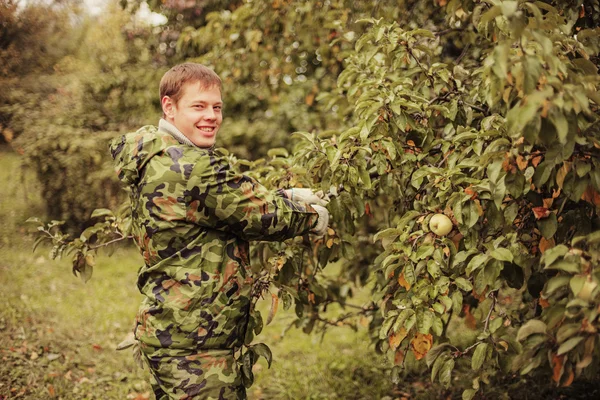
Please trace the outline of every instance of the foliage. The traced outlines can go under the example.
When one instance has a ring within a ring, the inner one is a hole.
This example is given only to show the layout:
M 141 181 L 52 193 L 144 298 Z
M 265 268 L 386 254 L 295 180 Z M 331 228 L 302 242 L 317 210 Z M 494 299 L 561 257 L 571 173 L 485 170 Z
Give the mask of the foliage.
M 78 13 L 75 1 L 70 1 L 22 5 L 18 0 L 6 0 L 0 6 L 0 83 L 4 89 L 0 95 L 0 142 L 9 142 L 22 133 L 23 128 L 18 116 L 20 110 L 15 104 L 22 93 L 21 88 L 25 87 L 33 102 L 46 95 L 48 91 L 43 79 L 53 72 L 53 65 L 63 57 L 73 51 L 78 38 L 68 37 L 74 33 L 70 28 L 70 18 Z
M 156 88 L 164 70 L 162 57 L 153 55 L 152 49 L 158 45 L 153 40 L 151 27 L 136 24 L 132 16 L 114 7 L 111 13 L 95 20 L 83 17 L 75 24 L 62 26 L 66 37 L 69 32 L 71 51 L 53 59 L 52 74 L 17 75 L 9 76 L 13 86 L 5 98 L 7 104 L 0 107 L 0 111 L 10 115 L 9 129 L 19 136 L 12 144 L 24 157 L 24 164 L 36 171 L 40 184 L 40 190 L 46 204 L 47 216 L 51 219 L 65 221 L 65 227 L 71 231 L 83 228 L 92 211 L 99 207 L 115 207 L 124 199 L 111 167 L 107 165 L 108 155 L 107 149 L 108 141 L 116 132 L 130 130 L 155 121 L 159 109 Z M 78 14 L 65 12 L 64 18 L 77 18 Z M 38 16 L 43 22 L 54 14 Z M 23 21 L 17 18 L 14 22 L 17 29 Z M 53 41 L 57 36 L 49 34 Z M 33 4 L 30 8 L 41 7 Z
M 381 6 L 382 17 L 353 22 L 366 11 L 335 0 L 315 6 L 302 1 L 248 2 L 234 10 L 209 15 L 205 27 L 184 30 L 179 37 L 178 51 L 203 54 L 197 59 L 215 66 L 224 78 L 234 126 L 256 131 L 256 136 L 244 136 L 250 152 L 241 156 L 266 155 L 254 161 L 231 159 L 270 187 L 312 186 L 329 192 L 332 227 L 323 239 L 299 238 L 282 244 L 262 243 L 255 246 L 256 295 L 273 299 L 267 322 L 273 321 L 281 301 L 283 309 L 294 309 L 298 319 L 292 324 L 308 333 L 368 321 L 375 350 L 389 355 L 393 379 L 399 379 L 403 369 L 430 367 L 432 379 L 448 387 L 459 368 L 464 379 L 463 399 L 471 399 L 502 371 L 529 375 L 551 370 L 555 384 L 568 386 L 576 378 L 597 372 L 600 293 L 598 263 L 600 187 L 598 104 L 600 32 L 596 27 L 599 2 L 554 2 L 449 0 L 427 5 L 409 2 L 411 12 L 402 14 L 398 5 Z M 241 357 L 246 384 L 251 384 L 254 356 L 270 354 L 255 345 Z M 435 235 L 429 223 L 434 214 L 445 214 L 454 225 L 449 235 Z M 364 305 L 351 304 L 354 287 L 373 284 L 372 303 Z M 253 310 L 247 346 L 262 329 L 264 319 L 258 309 Z M 320 272 L 334 261 L 343 265 L 335 278 Z M 336 302 L 344 311 L 333 319 L 324 312 Z M 420 11 L 411 23 L 395 23 L 389 16 L 413 17 L 414 10 Z M 281 148 L 264 151 L 263 144 L 283 143 Z M 300 130 L 293 143 L 285 136 L 289 130 Z M 472 334 L 453 335 L 450 326 Z M 60 239 L 57 245 L 75 246 Z

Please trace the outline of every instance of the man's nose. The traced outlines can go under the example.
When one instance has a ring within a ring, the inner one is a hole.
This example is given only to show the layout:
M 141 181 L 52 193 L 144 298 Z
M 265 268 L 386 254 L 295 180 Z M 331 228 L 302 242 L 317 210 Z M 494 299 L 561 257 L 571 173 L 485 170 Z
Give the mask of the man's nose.
M 216 119 L 216 114 L 213 108 L 212 107 L 208 107 L 206 112 L 205 114 L 205 118 L 211 120 L 212 120 Z

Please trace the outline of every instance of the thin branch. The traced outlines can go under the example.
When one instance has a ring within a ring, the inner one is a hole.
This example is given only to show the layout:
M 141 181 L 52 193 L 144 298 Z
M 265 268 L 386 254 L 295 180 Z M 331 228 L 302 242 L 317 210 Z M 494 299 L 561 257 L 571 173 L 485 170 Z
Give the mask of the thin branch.
M 439 36 L 437 37 L 444 35 L 448 33 L 459 31 L 464 31 L 464 28 L 448 28 L 450 29 L 440 30 L 442 31 L 433 32 L 435 36 Z
M 121 237 L 114 239 L 105 243 L 104 243 L 97 245 L 88 247 L 92 250 L 94 250 L 102 247 L 107 246 L 113 243 L 121 241 L 127 239 L 133 239 L 133 236 L 125 236 L 121 234 Z
M 433 87 L 435 83 L 433 78 L 424 67 L 421 63 L 419 59 L 414 55 L 412 50 L 410 47 L 406 46 L 408 53 L 416 62 L 421 69 L 426 75 L 430 82 L 432 87 Z
M 465 47 L 460 55 L 456 60 L 455 63 L 456 65 L 460 64 L 460 63 L 466 54 L 469 49 L 471 45 L 469 42 Z
M 489 297 L 491 297 L 492 301 L 492 305 L 491 305 L 487 316 L 485 320 L 484 331 L 485 332 L 489 331 L 488 330 L 489 323 L 491 316 L 496 304 L 496 293 L 497 292 L 494 291 L 490 292 Z

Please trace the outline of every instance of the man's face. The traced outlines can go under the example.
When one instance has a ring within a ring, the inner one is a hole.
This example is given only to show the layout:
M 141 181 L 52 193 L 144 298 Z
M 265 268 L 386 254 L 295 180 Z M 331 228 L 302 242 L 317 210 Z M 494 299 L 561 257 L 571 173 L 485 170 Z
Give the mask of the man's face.
M 169 96 L 162 97 L 162 105 L 166 120 L 172 124 L 197 146 L 202 148 L 211 147 L 215 142 L 217 133 L 222 122 L 222 101 L 220 89 L 216 86 L 204 89 L 198 81 L 193 83 L 187 83 L 182 87 L 183 94 L 176 104 Z

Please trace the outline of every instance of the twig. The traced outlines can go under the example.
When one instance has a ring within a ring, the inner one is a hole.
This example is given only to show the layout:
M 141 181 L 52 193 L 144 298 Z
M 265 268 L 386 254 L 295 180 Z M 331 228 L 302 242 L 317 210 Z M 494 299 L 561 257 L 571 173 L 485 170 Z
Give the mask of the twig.
M 457 31 L 462 31 L 465 29 L 463 28 L 448 28 L 450 29 L 440 30 L 442 31 L 433 32 L 435 36 L 441 36 L 445 34 Z
M 430 82 L 432 87 L 435 85 L 435 82 L 433 78 L 424 67 L 416 56 L 413 54 L 412 50 L 407 44 L 406 48 L 410 56 L 415 60 L 418 65 L 426 75 L 428 78 Z
M 468 103 L 463 101 L 464 104 L 472 108 L 485 114 L 489 113 L 488 112 L 488 111 L 482 108 L 477 106 L 470 103 Z
M 125 239 L 131 239 L 134 237 L 132 236 L 125 236 L 121 234 L 121 237 L 114 239 L 105 243 L 104 243 L 97 245 L 88 247 L 92 250 L 94 250 L 111 244 Z
M 488 330 L 489 323 L 491 316 L 493 310 L 494 310 L 496 303 L 496 293 L 497 292 L 494 291 L 490 292 L 489 297 L 491 297 L 492 301 L 492 305 L 491 305 L 487 316 L 485 320 L 484 331 L 485 332 L 489 331 Z
M 472 44 L 468 43 L 463 50 L 459 57 L 456 59 L 455 64 L 459 65 L 462 59 L 466 54 L 471 45 Z

